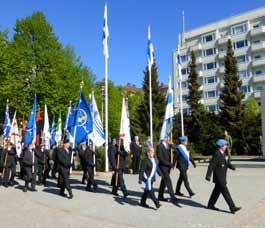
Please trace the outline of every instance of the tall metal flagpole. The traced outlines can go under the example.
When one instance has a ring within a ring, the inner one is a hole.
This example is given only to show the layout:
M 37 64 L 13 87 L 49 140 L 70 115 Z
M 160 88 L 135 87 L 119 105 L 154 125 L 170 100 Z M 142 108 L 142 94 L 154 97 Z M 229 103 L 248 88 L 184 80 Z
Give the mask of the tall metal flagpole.
M 150 26 L 148 26 L 148 49 L 149 57 L 148 61 L 149 79 L 149 103 L 150 121 L 150 142 L 153 147 L 153 121 L 152 104 L 152 73 L 151 73 L 153 62 L 153 47 L 151 41 L 151 35 Z
M 107 20 L 107 4 L 105 4 L 104 13 L 104 19 L 103 38 L 104 53 L 105 59 L 105 172 L 108 172 L 109 170 L 108 151 L 108 56 L 109 58 L 108 49 L 108 38 L 109 34 Z
M 180 108 L 181 124 L 181 135 L 184 136 L 184 127 L 183 110 L 182 93 L 182 79 L 181 64 L 180 47 L 180 39 L 179 37 L 178 52 L 178 58 L 177 56 L 178 60 L 177 59 L 178 63 L 178 67 L 179 81 L 179 92 L 180 98 L 179 96 L 180 102 Z

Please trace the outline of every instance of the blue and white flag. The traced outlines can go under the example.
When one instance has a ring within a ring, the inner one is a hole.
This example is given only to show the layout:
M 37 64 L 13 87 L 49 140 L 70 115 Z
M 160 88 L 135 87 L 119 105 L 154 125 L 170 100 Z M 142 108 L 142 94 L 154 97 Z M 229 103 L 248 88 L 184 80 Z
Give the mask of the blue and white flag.
M 177 57 L 177 61 L 178 75 L 180 80 L 182 80 L 182 61 L 180 53 L 180 48 L 178 47 Z
M 89 135 L 89 139 L 92 140 L 92 141 L 96 147 L 98 147 L 102 146 L 105 142 L 105 136 L 103 126 L 97 106 L 94 94 L 94 92 L 93 91 L 90 106 L 91 116 L 92 114 L 93 129 L 91 133 Z
M 177 148 L 187 163 L 189 163 L 190 159 L 190 153 L 185 145 L 181 144 L 177 146 Z
M 24 143 L 28 145 L 28 144 L 35 143 L 36 141 L 36 120 L 37 102 L 37 98 L 35 94 L 34 99 L 34 103 L 32 109 L 32 110 L 29 117 L 27 126 L 25 136 Z
M 57 144 L 56 143 L 55 137 L 56 135 L 56 130 L 55 119 L 53 116 L 53 120 L 50 130 L 50 146 Z
M 104 15 L 103 32 L 103 53 L 105 57 L 106 58 L 108 59 L 109 58 L 108 41 L 109 34 L 108 23 L 108 17 L 107 8 L 107 4 L 105 3 L 104 11 Z
M 151 39 L 151 30 L 149 25 L 148 28 L 148 48 L 147 52 L 148 56 L 148 68 L 150 72 L 152 66 L 154 62 L 154 49 Z
M 7 101 L 5 113 L 4 126 L 4 131 L 3 136 L 5 140 L 7 140 L 9 136 L 11 128 L 11 123 L 9 115 L 9 111 L 8 100 Z
M 163 139 L 166 139 L 170 137 L 171 132 L 173 128 L 173 119 L 174 115 L 173 100 L 173 92 L 171 84 L 171 80 L 170 78 L 169 82 L 167 94 L 166 101 L 166 108 L 164 121 L 163 123 L 161 132 L 160 137 L 161 141 Z
M 74 147 L 80 143 L 89 141 L 88 140 L 88 136 L 90 132 L 91 133 L 93 129 L 92 117 L 89 106 L 86 101 L 84 96 L 82 92 L 80 92 L 80 96 L 78 102 L 77 101 L 74 117 L 74 126 L 72 129 L 71 135 L 73 135 Z

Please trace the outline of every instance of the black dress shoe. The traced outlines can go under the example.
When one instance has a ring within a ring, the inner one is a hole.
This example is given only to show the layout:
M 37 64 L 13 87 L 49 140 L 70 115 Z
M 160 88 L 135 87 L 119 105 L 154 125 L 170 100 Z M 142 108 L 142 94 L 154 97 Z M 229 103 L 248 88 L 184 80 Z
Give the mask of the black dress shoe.
M 213 205 L 208 205 L 207 208 L 212 210 L 219 211 L 219 208 L 218 208 Z
M 71 193 L 70 193 L 68 198 L 71 199 L 73 198 L 73 194 Z
M 140 203 L 140 207 L 141 206 L 145 208 L 150 208 L 150 206 L 148 204 L 144 203 Z
M 159 202 L 155 204 L 155 205 L 158 210 L 161 206 L 161 205 Z
M 126 198 L 129 194 L 130 193 L 126 192 L 124 194 L 124 198 Z
M 168 199 L 167 199 L 163 197 L 159 197 L 158 199 L 159 201 L 168 202 Z
M 234 213 L 242 209 L 242 207 L 236 207 L 232 209 L 231 208 L 231 213 L 234 214 L 236 214 Z
M 116 192 L 112 192 L 112 195 L 118 196 L 120 195 Z
M 190 198 L 196 194 L 194 192 L 190 192 L 192 193 L 189 193 Z
M 27 192 L 27 187 L 24 187 L 23 190 L 23 192 Z
M 60 196 L 65 197 L 66 197 L 68 196 L 64 193 L 60 193 Z
M 184 196 L 184 194 L 180 192 L 175 192 L 175 195 L 182 196 Z

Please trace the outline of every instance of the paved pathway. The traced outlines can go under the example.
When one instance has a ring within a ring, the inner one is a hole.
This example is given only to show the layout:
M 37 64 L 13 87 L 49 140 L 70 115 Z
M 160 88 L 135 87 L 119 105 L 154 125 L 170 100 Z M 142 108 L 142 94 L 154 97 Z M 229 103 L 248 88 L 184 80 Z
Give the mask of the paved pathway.
M 265 170 L 262 168 L 238 168 L 235 172 L 230 171 L 228 175 L 228 183 L 231 194 L 236 204 L 244 208 L 235 215 L 230 214 L 222 196 L 216 205 L 224 211 L 218 212 L 205 209 L 213 184 L 204 180 L 206 170 L 206 166 L 200 166 L 195 169 L 191 168 L 189 174 L 191 185 L 196 194 L 192 199 L 183 197 L 181 201 L 182 208 L 179 208 L 169 203 L 162 202 L 162 206 L 159 210 L 151 209 L 146 209 L 138 206 L 139 200 L 142 193 L 142 186 L 137 183 L 138 176 L 134 175 L 125 175 L 125 179 L 127 186 L 131 193 L 127 200 L 120 197 L 113 197 L 110 193 L 111 189 L 108 175 L 101 175 L 97 177 L 100 192 L 96 193 L 85 192 L 85 187 L 80 182 L 81 176 L 72 176 L 72 182 L 74 199 L 70 200 L 62 197 L 58 195 L 59 191 L 55 186 L 54 180 L 49 182 L 49 187 L 45 188 L 38 186 L 38 192 L 31 192 L 23 193 L 21 185 L 14 188 L 7 188 L 0 187 L 0 227 L 13 228 L 47 228 L 53 226 L 57 228 L 82 228 L 95 227 L 99 228 L 104 227 L 114 228 L 131 227 L 147 228 L 206 227 L 212 228 L 217 227 L 237 227 L 241 228 L 246 227 L 265 227 Z M 177 173 L 175 169 L 172 175 L 174 186 L 177 180 Z M 154 186 L 157 188 L 160 181 L 159 178 Z M 148 200 L 148 205 L 153 206 L 152 202 Z M 186 193 L 184 188 L 182 192 Z

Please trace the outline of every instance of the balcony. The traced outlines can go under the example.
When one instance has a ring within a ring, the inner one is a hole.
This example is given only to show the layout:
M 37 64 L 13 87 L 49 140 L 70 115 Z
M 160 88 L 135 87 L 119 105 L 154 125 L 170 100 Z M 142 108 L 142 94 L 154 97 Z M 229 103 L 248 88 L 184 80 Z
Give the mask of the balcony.
M 202 50 L 202 46 L 201 43 L 199 43 L 197 44 L 192 47 L 191 46 L 191 50 L 195 52 L 200 51 Z
M 218 44 L 221 45 L 226 44 L 227 43 L 230 38 L 231 40 L 231 37 L 229 36 L 224 36 L 226 37 L 222 37 L 218 39 Z
M 219 68 L 219 72 L 220 74 L 224 74 L 225 72 L 225 67 L 224 66 L 220 66 Z
M 260 98 L 261 98 L 261 91 L 254 91 L 254 98 L 257 98 L 255 99 Z
M 265 34 L 265 26 L 261 26 L 257 28 L 254 28 L 254 29 L 250 31 L 250 35 L 253 36 L 262 35 L 260 34 Z
M 265 82 L 265 74 L 261 74 L 263 75 L 254 75 L 253 80 L 254 83 L 261 82 Z
M 251 51 L 254 52 L 260 51 L 265 49 L 265 41 L 263 41 L 259 43 L 255 43 L 251 45 Z
M 219 59 L 224 59 L 224 58 L 226 55 L 227 54 L 226 51 L 221 51 L 223 52 L 219 52 L 218 55 Z
M 264 66 L 265 64 L 265 58 L 261 58 L 259 59 L 253 59 L 252 64 L 253 67 Z

